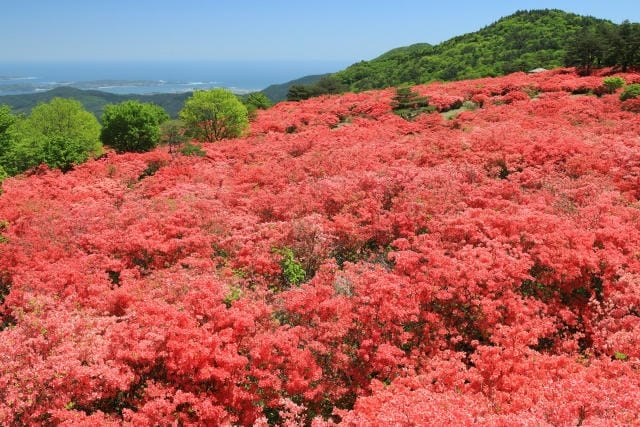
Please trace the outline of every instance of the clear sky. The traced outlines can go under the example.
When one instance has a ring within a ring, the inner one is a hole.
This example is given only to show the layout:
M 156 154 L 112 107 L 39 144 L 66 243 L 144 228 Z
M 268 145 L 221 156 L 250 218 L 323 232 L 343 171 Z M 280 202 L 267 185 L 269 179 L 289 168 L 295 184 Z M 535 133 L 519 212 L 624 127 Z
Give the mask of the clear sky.
M 475 31 L 517 10 L 551 8 L 608 19 L 618 23 L 625 19 L 640 23 L 640 0 L 559 0 L 553 1 L 451 0 L 182 0 L 0 0 L 0 61 L 95 60 L 261 60 L 309 60 L 354 62 L 375 57 L 392 48 L 419 42 L 438 43 L 457 35 Z

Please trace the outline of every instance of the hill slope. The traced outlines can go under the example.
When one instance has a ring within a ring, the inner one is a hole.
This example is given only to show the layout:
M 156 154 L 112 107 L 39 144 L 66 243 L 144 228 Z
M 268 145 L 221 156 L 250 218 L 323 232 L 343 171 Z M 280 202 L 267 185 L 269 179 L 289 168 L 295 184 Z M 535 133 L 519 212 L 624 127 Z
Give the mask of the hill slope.
M 455 37 L 437 45 L 420 44 L 394 49 L 370 61 L 363 61 L 352 65 L 346 69 L 335 74 L 354 90 L 363 90 L 395 86 L 406 83 L 421 83 L 436 80 L 456 80 L 501 75 L 515 71 L 524 71 L 540 67 L 551 68 L 562 66 L 566 51 L 566 43 L 579 29 L 588 24 L 601 23 L 615 25 L 607 21 L 564 12 L 560 10 L 534 10 L 517 12 L 475 32 Z
M 264 94 L 273 102 L 277 102 L 282 101 L 287 99 L 287 94 L 291 86 L 296 85 L 308 85 L 313 84 L 319 81 L 322 77 L 329 76 L 330 72 L 329 74 L 311 75 L 305 76 L 291 81 L 280 84 L 274 84 L 269 86 L 261 91 Z
M 47 102 L 56 97 L 67 98 L 72 98 L 81 102 L 86 109 L 94 114 L 100 119 L 105 105 L 110 104 L 119 103 L 128 100 L 138 100 L 142 102 L 147 102 L 154 103 L 164 108 L 172 117 L 176 117 L 184 102 L 191 94 L 192 92 L 143 95 L 137 95 L 133 94 L 127 95 L 115 94 L 93 90 L 84 90 L 71 87 L 58 87 L 48 91 L 34 94 L 10 95 L 0 96 L 0 105 L 6 104 L 12 107 L 13 112 L 28 114 L 38 103 Z
M 316 425 L 431 425 L 640 426 L 640 124 L 635 103 L 621 102 L 618 95 L 576 96 L 575 92 L 599 91 L 602 77 L 580 77 L 564 70 L 421 86 L 414 88 L 445 111 L 462 100 L 475 101 L 478 107 L 447 121 L 437 112 L 406 121 L 392 113 L 393 88 L 279 104 L 258 114 L 247 137 L 203 145 L 206 157 L 171 156 L 165 147 L 146 153 L 109 154 L 66 173 L 41 169 L 3 181 L 0 209 L 0 425 Z M 640 74 L 623 74 L 626 82 L 640 83 Z

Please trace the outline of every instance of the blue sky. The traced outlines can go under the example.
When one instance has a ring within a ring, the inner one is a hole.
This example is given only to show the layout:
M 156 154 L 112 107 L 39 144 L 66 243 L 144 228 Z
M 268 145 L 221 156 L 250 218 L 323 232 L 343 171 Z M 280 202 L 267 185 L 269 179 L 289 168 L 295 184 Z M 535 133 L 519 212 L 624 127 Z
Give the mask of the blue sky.
M 342 61 L 349 63 L 377 56 L 392 48 L 419 42 L 437 43 L 454 36 L 478 30 L 502 17 L 523 9 L 552 8 L 609 19 L 618 23 L 625 19 L 640 23 L 640 2 L 635 0 L 498 1 L 462 0 L 447 1 L 409 0 L 187 0 L 0 0 L 0 60 L 8 61 L 89 60 L 125 61 L 138 60 L 263 60 Z

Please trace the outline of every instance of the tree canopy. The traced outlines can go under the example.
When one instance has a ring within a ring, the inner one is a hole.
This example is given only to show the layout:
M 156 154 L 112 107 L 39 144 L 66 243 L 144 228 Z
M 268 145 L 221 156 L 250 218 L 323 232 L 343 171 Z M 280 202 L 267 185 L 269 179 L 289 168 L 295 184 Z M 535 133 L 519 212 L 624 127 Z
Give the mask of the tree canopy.
M 219 88 L 215 88 L 210 90 L 196 91 L 187 100 L 179 115 L 184 122 L 190 135 L 201 141 L 211 142 L 241 136 L 248 126 L 248 110 L 231 91 Z
M 118 104 L 106 106 L 102 118 L 103 126 L 101 134 L 102 142 L 120 152 L 126 152 L 131 151 L 136 152 L 147 151 L 157 146 L 161 136 L 160 124 L 170 118 L 162 107 L 152 104 L 131 100 Z
M 6 107 L 1 110 L 0 117 L 0 162 L 7 174 L 14 175 L 43 163 L 53 168 L 68 170 L 75 164 L 79 164 L 102 152 L 102 146 L 99 139 L 100 125 L 94 115 L 85 110 L 80 102 L 68 99 L 54 98 L 51 102 L 40 104 L 33 109 L 29 117 L 13 116 Z

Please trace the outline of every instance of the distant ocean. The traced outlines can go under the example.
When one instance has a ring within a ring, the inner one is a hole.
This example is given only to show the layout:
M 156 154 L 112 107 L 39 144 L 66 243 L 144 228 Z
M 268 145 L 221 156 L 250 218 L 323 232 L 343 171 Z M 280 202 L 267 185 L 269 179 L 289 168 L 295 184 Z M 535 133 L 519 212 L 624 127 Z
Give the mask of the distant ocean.
M 190 61 L 170 62 L 148 61 L 144 62 L 30 62 L 16 63 L 0 62 L 0 96 L 5 95 L 36 93 L 48 90 L 60 86 L 70 86 L 82 89 L 89 89 L 121 94 L 177 93 L 216 87 L 226 88 L 238 93 L 246 93 L 263 89 L 272 84 L 279 84 L 308 75 L 335 72 L 348 66 L 349 62 L 327 61 L 231 61 L 221 62 Z

